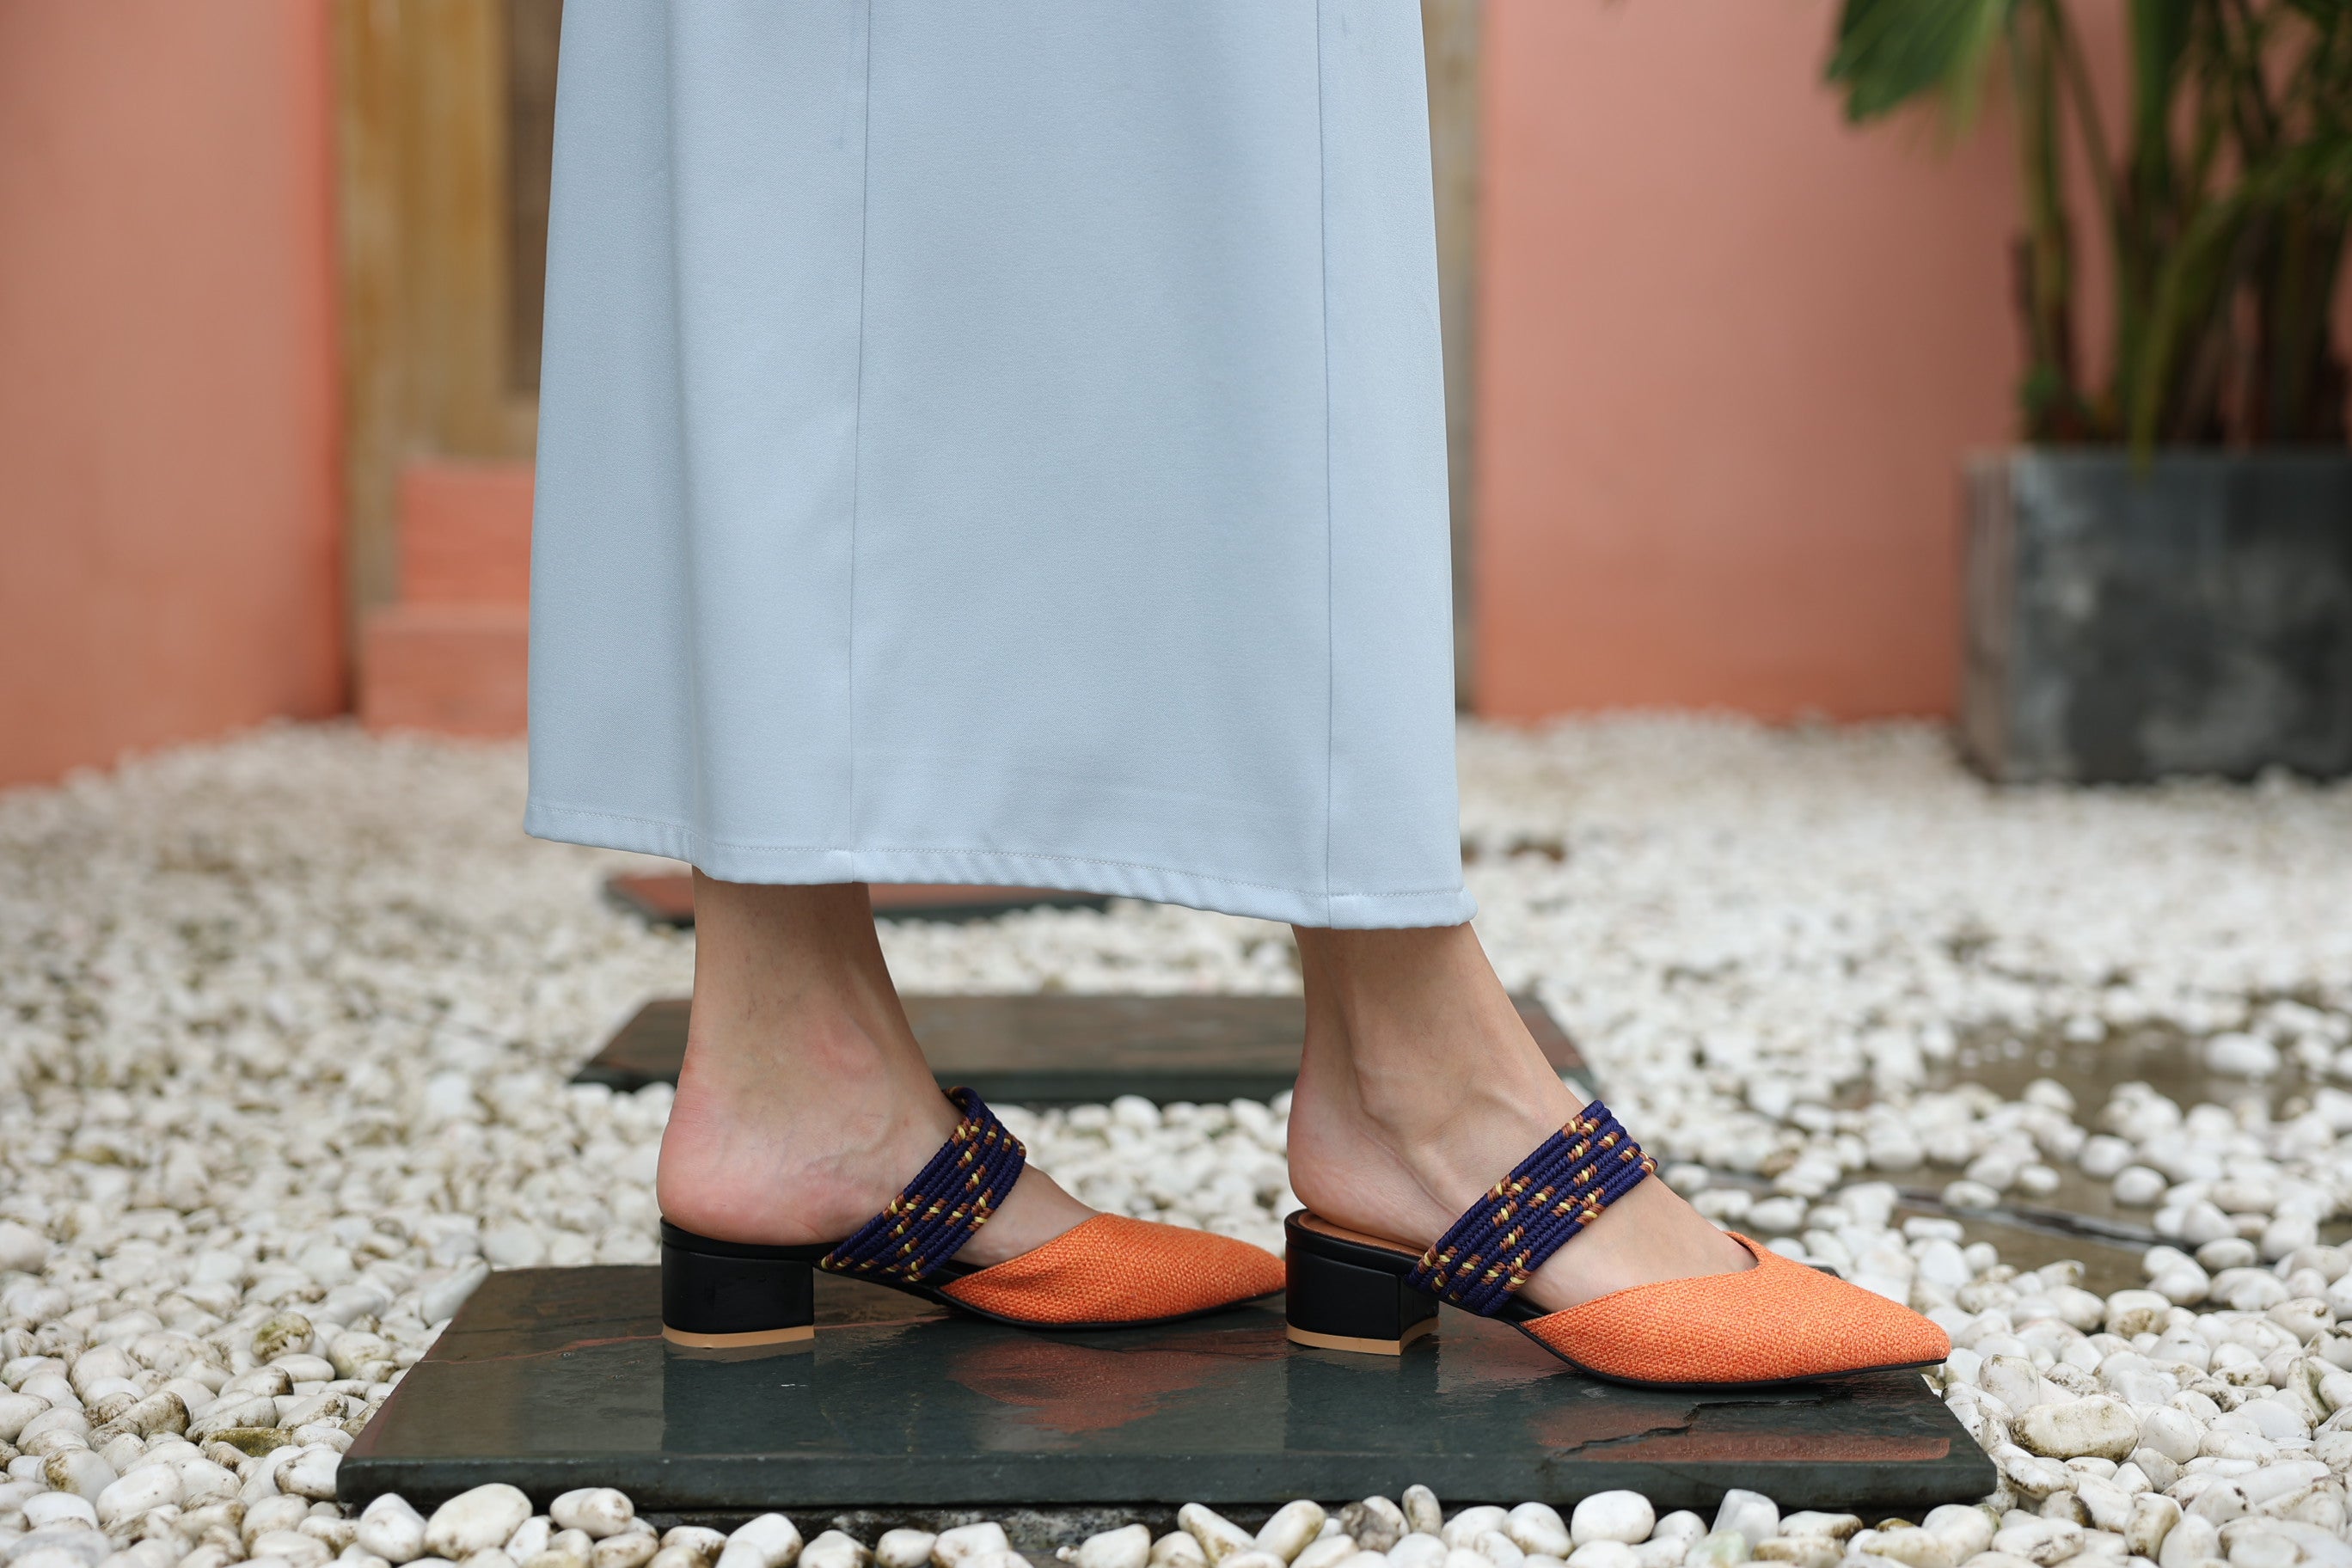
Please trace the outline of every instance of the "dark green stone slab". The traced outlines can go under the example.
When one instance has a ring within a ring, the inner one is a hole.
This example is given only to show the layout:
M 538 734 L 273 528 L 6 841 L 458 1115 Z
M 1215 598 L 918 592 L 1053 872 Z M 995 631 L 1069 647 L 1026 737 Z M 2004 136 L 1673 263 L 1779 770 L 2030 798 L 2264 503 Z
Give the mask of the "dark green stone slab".
M 983 886 L 879 883 L 869 886 L 876 918 L 958 922 L 993 918 L 1014 910 L 1041 908 L 1105 910 L 1110 901 L 1108 896 L 1060 889 Z M 695 924 L 692 878 L 684 872 L 609 877 L 604 885 L 605 895 L 621 907 L 656 924 L 685 928 Z
M 819 1332 L 811 1347 L 756 1360 L 698 1360 L 659 1339 L 656 1268 L 597 1268 L 494 1273 L 348 1451 L 338 1472 L 342 1500 L 359 1504 L 387 1489 L 424 1503 L 493 1479 L 519 1485 L 539 1502 L 578 1484 L 620 1486 L 643 1510 L 709 1514 L 792 1509 L 1211 1503 L 1243 1510 L 1302 1496 L 1335 1502 L 1424 1482 L 1450 1502 L 1543 1500 L 1564 1505 L 1600 1489 L 1636 1488 L 1663 1507 L 1711 1507 L 1733 1485 L 1765 1491 L 1784 1506 L 1904 1512 L 1984 1495 L 1996 1482 L 1991 1465 L 1916 1375 L 1894 1373 L 1739 1395 L 1624 1389 L 1574 1375 L 1513 1330 L 1446 1310 L 1440 1331 L 1395 1359 L 1297 1349 L 1285 1341 L 1278 1307 L 1258 1306 L 1158 1329 L 1046 1336 L 998 1326 L 853 1281 L 819 1279 Z
M 1268 1099 L 1289 1088 L 1297 1076 L 1303 1035 L 1303 1004 L 1297 996 L 1108 995 L 1056 994 L 1016 995 L 917 995 L 905 998 L 910 1021 L 941 1084 L 970 1084 L 986 1099 L 1011 1103 L 1097 1102 L 1131 1092 L 1161 1102 Z M 629 1092 L 654 1081 L 676 1082 L 686 1043 L 690 1007 L 687 997 L 649 1001 L 573 1077 Z M 1549 1013 L 1533 997 L 1518 997 L 1518 1010 L 1556 1068 L 1590 1086 L 1582 1058 Z

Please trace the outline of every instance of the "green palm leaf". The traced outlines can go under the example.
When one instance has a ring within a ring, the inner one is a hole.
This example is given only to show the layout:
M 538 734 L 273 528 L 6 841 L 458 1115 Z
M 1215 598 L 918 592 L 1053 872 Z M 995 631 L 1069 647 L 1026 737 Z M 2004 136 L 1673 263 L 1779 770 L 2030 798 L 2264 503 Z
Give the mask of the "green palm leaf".
M 1885 115 L 1918 99 L 1932 97 L 1943 101 L 1957 125 L 1968 123 L 1977 109 L 1994 51 L 2021 0 L 1846 0 L 1827 77 L 1844 89 L 1844 110 L 1849 120 L 1859 122 Z
M 2157 270 L 2154 301 L 2144 328 L 2144 344 L 2124 393 L 2131 443 L 2145 455 L 2161 437 L 2178 371 L 2242 280 L 2242 257 L 2247 237 L 2257 225 L 2277 218 L 2290 205 L 2304 204 L 2338 220 L 2352 215 L 2352 134 L 2337 133 L 2296 146 L 2244 173 L 2234 189 L 2202 207 Z

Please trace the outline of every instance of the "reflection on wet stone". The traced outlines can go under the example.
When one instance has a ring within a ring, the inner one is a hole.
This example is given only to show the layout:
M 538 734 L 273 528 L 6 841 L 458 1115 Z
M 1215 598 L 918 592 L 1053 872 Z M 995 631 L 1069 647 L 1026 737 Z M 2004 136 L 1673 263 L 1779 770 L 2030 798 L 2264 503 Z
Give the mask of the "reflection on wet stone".
M 1665 1507 L 1709 1503 L 1731 1485 L 1759 1487 L 1787 1502 L 1904 1508 L 1981 1495 L 1994 1484 L 1990 1465 L 1918 1378 L 1895 1375 L 1737 1395 L 1624 1389 L 1573 1376 L 1510 1329 L 1448 1311 L 1440 1333 L 1402 1358 L 1356 1357 L 1290 1347 L 1276 1307 L 1257 1307 L 1153 1330 L 1043 1336 L 962 1317 L 852 1281 L 821 1280 L 817 1340 L 799 1352 L 736 1359 L 678 1352 L 658 1338 L 656 1271 L 646 1268 L 500 1272 L 485 1284 L 345 1458 L 338 1479 L 348 1502 L 394 1489 L 416 1500 L 445 1497 L 495 1476 L 546 1495 L 590 1482 L 621 1487 L 644 1509 L 718 1511 L 772 1507 L 995 1504 L 1259 1503 L 1397 1489 L 1421 1479 L 1450 1498 L 1570 1500 L 1601 1489 L 1635 1487 Z

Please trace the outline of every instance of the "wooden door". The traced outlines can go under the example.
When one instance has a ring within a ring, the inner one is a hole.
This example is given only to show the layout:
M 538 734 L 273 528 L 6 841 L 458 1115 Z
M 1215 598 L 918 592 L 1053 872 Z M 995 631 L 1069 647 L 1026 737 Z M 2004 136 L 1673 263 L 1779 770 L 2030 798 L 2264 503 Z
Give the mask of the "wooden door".
M 534 446 L 554 69 L 562 0 L 335 0 L 341 209 L 349 590 L 360 612 L 389 604 L 397 595 L 394 495 L 399 468 L 415 457 L 528 460 Z
M 416 456 L 528 460 L 535 436 L 553 100 L 562 0 L 336 0 L 343 245 L 349 559 L 353 625 L 398 593 L 394 489 L 401 464 Z M 1456 630 L 1457 694 L 1466 707 L 1472 688 L 1473 392 L 1481 0 L 1422 0 L 1427 47 L 1445 354 Z

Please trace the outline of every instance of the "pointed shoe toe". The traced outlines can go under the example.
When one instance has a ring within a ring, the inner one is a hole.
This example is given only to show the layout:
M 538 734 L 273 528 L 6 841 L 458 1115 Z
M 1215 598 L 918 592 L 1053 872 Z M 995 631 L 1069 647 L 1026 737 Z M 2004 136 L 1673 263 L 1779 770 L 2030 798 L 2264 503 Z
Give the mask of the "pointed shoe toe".
M 1517 1325 L 1545 1347 L 1580 1369 L 1616 1381 L 1643 1384 L 1729 1386 L 1781 1384 L 1877 1370 L 1919 1367 L 1942 1362 L 1951 1346 L 1945 1331 L 1908 1308 L 1733 1235 L 1759 1259 L 1755 1268 L 1737 1273 L 1671 1280 L 1622 1290 Z
M 1188 1317 L 1238 1305 L 1284 1289 L 1283 1260 L 1255 1246 L 1222 1235 L 1099 1213 L 1062 1236 L 1004 1262 L 973 1271 L 942 1285 L 941 1293 L 959 1304 L 1001 1320 L 1059 1327 L 1139 1324 Z

